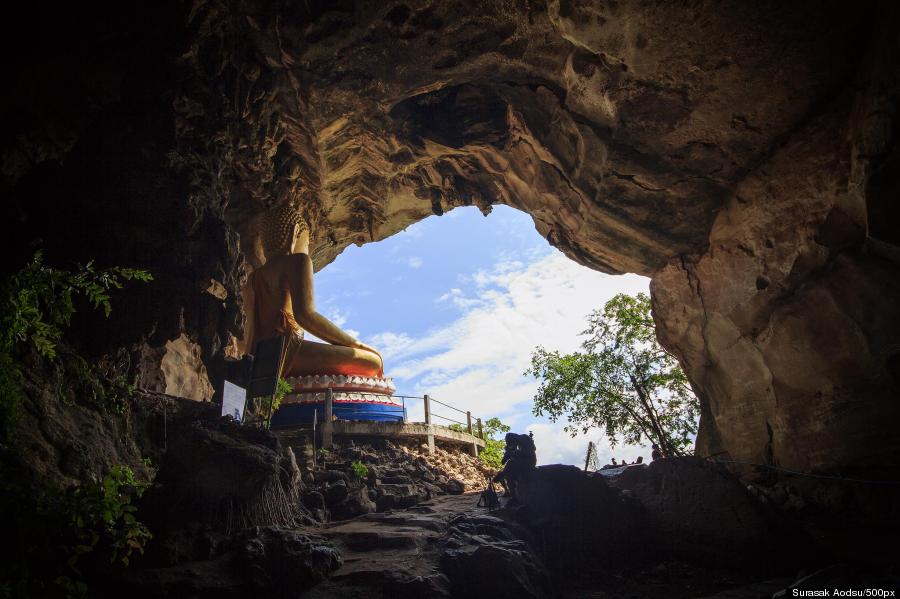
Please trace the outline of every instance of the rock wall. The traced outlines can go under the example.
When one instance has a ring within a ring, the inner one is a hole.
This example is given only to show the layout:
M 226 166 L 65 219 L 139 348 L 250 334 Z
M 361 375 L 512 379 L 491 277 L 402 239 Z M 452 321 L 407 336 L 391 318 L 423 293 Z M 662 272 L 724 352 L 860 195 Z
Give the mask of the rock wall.
M 712 225 L 707 251 L 676 258 L 654 276 L 651 288 L 659 339 L 678 355 L 702 401 L 703 415 L 697 446 L 698 455 L 727 454 L 722 457 L 801 470 L 840 474 L 865 472 L 877 479 L 897 477 L 900 446 L 894 425 L 900 416 L 900 318 L 895 308 L 900 300 L 900 265 L 896 246 L 885 229 L 884 181 L 896 177 L 898 118 L 898 42 L 892 25 L 877 32 L 854 88 L 836 97 L 828 113 L 804 123 L 738 185 Z

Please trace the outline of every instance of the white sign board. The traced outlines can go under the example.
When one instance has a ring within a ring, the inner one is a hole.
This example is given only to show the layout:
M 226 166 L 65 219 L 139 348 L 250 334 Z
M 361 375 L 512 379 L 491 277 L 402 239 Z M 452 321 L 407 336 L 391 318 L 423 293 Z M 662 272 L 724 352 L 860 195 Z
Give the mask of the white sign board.
M 231 416 L 240 423 L 242 421 L 246 400 L 246 390 L 226 380 L 224 386 L 222 408 L 222 416 Z

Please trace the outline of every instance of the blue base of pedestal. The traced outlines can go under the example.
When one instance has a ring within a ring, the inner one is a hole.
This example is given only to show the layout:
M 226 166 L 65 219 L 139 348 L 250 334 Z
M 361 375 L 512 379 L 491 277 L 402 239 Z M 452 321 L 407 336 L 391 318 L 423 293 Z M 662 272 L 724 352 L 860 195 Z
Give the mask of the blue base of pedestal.
M 386 422 L 404 422 L 406 414 L 403 406 L 387 402 L 344 401 L 336 400 L 333 403 L 333 415 L 340 420 L 375 421 Z M 315 401 L 283 405 L 273 414 L 271 422 L 272 427 L 300 426 L 307 426 L 311 425 L 315 416 L 318 423 L 322 423 L 325 411 L 324 401 Z

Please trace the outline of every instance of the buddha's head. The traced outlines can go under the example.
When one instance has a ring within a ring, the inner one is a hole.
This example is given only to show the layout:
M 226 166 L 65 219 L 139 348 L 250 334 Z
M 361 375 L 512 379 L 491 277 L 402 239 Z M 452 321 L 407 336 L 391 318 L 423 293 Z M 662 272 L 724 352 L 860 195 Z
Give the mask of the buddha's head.
M 278 256 L 298 253 L 308 253 L 310 237 L 309 226 L 296 207 L 291 203 L 286 203 L 268 212 L 263 220 L 260 240 L 266 261 Z

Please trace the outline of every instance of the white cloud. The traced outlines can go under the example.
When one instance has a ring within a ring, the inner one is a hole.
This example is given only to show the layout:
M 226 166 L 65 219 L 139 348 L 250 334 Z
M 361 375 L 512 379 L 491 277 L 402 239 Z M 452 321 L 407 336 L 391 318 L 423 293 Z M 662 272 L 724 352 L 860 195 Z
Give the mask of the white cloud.
M 624 459 L 631 463 L 635 461 L 638 456 L 643 456 L 645 462 L 650 462 L 650 449 L 646 447 L 619 445 L 613 450 L 600 430 L 594 428 L 586 434 L 579 434 L 573 437 L 567 432 L 563 430 L 562 425 L 554 423 L 536 423 L 528 426 L 527 431 L 533 432 L 538 458 L 538 464 L 551 464 L 555 463 L 574 464 L 583 468 L 589 441 L 595 442 L 598 458 L 598 465 L 611 464 L 611 458 L 615 457 L 619 463 Z
M 451 302 L 465 312 L 449 325 L 437 328 L 420 337 L 413 337 L 402 332 L 387 331 L 371 337 L 372 344 L 382 350 L 386 361 L 386 374 L 393 376 L 400 390 L 417 395 L 427 394 L 485 419 L 496 415 L 515 428 L 535 427 L 535 435 L 542 435 L 557 458 L 549 460 L 577 463 L 576 454 L 580 452 L 582 461 L 587 439 L 570 441 L 561 424 L 532 423 L 531 402 L 537 387 L 537 381 L 522 375 L 530 363 L 530 355 L 536 345 L 568 352 L 577 349 L 581 341 L 579 334 L 586 326 L 586 316 L 590 311 L 600 308 L 615 294 L 647 292 L 648 279 L 633 275 L 609 276 L 582 267 L 555 252 L 527 263 L 504 255 L 490 270 L 479 270 L 437 298 L 437 302 Z M 615 456 L 629 457 L 624 449 Z M 410 420 L 418 420 L 411 412 Z
M 424 260 L 418 256 L 403 255 L 397 256 L 399 252 L 397 251 L 399 246 L 394 246 L 389 253 L 389 255 L 394 256 L 391 261 L 395 264 L 400 264 L 412 269 L 418 269 L 422 267 L 424 263 Z
M 437 298 L 436 302 L 441 303 L 449 301 L 456 307 L 462 309 L 467 309 L 484 304 L 483 300 L 478 298 L 469 298 L 458 288 L 453 288 L 448 292 L 443 294 Z

